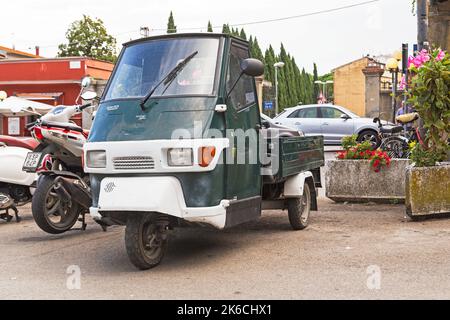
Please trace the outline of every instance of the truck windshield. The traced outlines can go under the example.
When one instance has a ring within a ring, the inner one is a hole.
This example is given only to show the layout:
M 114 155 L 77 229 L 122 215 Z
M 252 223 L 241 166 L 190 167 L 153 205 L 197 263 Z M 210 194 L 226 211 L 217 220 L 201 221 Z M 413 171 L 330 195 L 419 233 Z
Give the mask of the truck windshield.
M 104 100 L 111 100 L 129 98 L 141 98 L 147 95 L 169 71 L 174 68 L 189 55 L 193 52 L 199 51 L 195 56 L 170 85 L 158 87 L 151 97 L 189 95 L 213 95 L 219 46 L 219 39 L 209 38 L 198 39 L 188 38 L 182 39 L 169 39 L 153 40 L 132 45 L 126 48 L 122 55 L 107 91 Z

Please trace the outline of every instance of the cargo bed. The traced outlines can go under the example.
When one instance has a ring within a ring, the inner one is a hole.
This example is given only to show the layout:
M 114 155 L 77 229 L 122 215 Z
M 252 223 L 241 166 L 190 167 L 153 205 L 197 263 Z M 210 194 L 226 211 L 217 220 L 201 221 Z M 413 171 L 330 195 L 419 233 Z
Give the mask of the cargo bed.
M 272 175 L 264 178 L 264 182 L 267 184 L 273 184 L 284 180 L 289 177 L 305 171 L 310 171 L 315 173 L 325 164 L 324 155 L 324 141 L 322 136 L 310 136 L 308 137 L 283 137 L 278 140 L 271 141 L 271 158 L 274 159 L 278 159 L 278 170 L 276 170 L 277 165 L 272 160 L 272 164 L 275 169 Z

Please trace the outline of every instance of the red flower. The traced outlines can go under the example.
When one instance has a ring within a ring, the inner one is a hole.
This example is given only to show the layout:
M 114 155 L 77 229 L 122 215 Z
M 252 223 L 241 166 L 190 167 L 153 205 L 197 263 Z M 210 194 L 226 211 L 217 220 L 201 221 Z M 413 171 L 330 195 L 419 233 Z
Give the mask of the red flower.
M 380 160 L 378 159 L 377 158 L 374 162 L 374 167 L 379 167 L 380 165 Z

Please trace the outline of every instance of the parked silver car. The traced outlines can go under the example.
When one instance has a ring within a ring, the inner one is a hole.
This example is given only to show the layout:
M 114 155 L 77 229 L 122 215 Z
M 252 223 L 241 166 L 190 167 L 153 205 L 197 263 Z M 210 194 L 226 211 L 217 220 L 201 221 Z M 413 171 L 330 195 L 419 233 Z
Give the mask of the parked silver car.
M 262 126 L 269 130 L 270 131 L 272 131 L 271 136 L 272 138 L 279 137 L 292 137 L 299 136 L 303 137 L 305 136 L 304 132 L 298 129 L 294 126 L 289 126 L 291 127 L 280 125 L 281 124 L 276 124 L 273 119 L 266 115 L 261 113 L 261 120 Z
M 360 117 L 349 110 L 339 106 L 333 105 L 304 105 L 287 109 L 274 119 L 275 123 L 291 127 L 295 127 L 302 131 L 307 135 L 323 135 L 325 144 L 330 145 L 340 145 L 343 137 L 358 134 L 358 141 L 370 141 L 375 148 L 380 145 L 379 133 L 379 128 L 373 121 L 373 119 Z

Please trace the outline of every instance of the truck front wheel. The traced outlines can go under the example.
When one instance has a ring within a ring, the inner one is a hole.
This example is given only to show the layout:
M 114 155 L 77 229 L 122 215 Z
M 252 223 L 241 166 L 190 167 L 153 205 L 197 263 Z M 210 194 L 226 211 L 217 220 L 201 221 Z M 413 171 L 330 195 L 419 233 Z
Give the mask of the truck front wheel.
M 125 243 L 128 256 L 133 265 L 142 270 L 149 270 L 159 265 L 163 258 L 167 248 L 167 225 L 168 225 L 163 216 L 156 213 L 137 213 L 133 214 L 130 214 L 127 220 L 125 235 Z
M 294 230 L 304 230 L 308 226 L 311 207 L 311 194 L 309 185 L 306 181 L 303 190 L 303 194 L 301 198 L 291 199 L 288 200 L 288 208 L 289 220 L 291 225 Z

